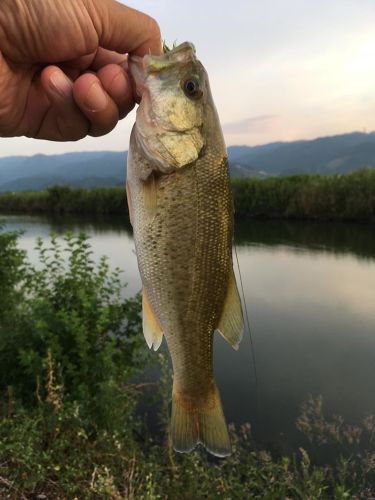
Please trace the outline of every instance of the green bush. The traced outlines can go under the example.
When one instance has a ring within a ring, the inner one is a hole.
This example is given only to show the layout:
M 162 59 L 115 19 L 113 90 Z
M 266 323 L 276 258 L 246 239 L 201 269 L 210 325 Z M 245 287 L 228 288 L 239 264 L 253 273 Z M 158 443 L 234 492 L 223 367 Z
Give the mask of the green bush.
M 1 259 L 0 273 L 6 272 L 9 284 L 13 286 L 13 290 L 1 289 L 8 297 L 3 304 L 8 304 L 13 301 L 14 309 L 4 311 L 8 321 L 0 323 L 0 390 L 4 392 L 10 385 L 16 398 L 29 404 L 45 397 L 45 387 L 41 382 L 47 379 L 53 363 L 55 382 L 70 400 L 89 401 L 91 406 L 87 411 L 99 417 L 101 412 L 108 425 L 116 416 L 117 401 L 123 397 L 122 384 L 144 364 L 143 340 L 140 330 L 140 298 L 123 299 L 119 270 L 110 271 L 106 258 L 102 258 L 97 265 L 91 257 L 92 252 L 86 236 L 67 234 L 62 245 L 56 237 L 52 235 L 50 246 L 46 247 L 38 239 L 39 265 L 36 269 L 25 262 L 24 255 L 15 248 L 15 235 L 1 235 L 0 241 L 7 243 L 7 259 Z
M 40 494 L 56 499 L 78 498 L 83 499 L 180 499 L 184 500 L 248 498 L 261 499 L 344 499 L 348 498 L 371 499 L 375 493 L 373 487 L 375 465 L 374 452 L 357 453 L 348 449 L 345 455 L 338 455 L 334 464 L 316 465 L 308 452 L 303 447 L 292 457 L 274 457 L 265 450 L 257 450 L 251 438 L 250 425 L 245 425 L 236 433 L 231 429 L 234 452 L 231 456 L 223 460 L 214 459 L 199 449 L 187 455 L 173 454 L 168 446 L 163 446 L 150 439 L 138 440 L 124 430 L 110 432 L 100 427 L 95 434 L 89 433 L 86 419 L 78 401 L 74 404 L 65 402 L 53 411 L 46 403 L 40 403 L 39 407 L 30 411 L 16 407 L 0 421 L 0 497 L 4 491 L 4 498 L 36 498 Z M 311 416 L 312 422 L 306 421 L 306 414 L 302 414 L 304 425 L 311 428 L 318 425 L 326 435 L 332 437 L 335 427 L 335 421 L 325 420 L 318 408 L 318 413 Z M 342 425 L 342 436 L 349 429 Z
M 1 233 L 2 228 L 0 224 L 0 328 L 10 319 L 10 311 L 13 311 L 20 300 L 20 293 L 17 287 L 21 281 L 23 276 L 22 272 L 22 268 L 25 261 L 25 253 L 17 248 L 17 233 Z

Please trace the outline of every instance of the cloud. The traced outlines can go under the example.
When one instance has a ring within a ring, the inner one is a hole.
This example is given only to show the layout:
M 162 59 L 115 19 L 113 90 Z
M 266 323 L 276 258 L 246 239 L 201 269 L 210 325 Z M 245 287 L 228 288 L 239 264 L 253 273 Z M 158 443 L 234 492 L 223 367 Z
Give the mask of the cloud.
M 261 115 L 253 117 L 242 120 L 229 123 L 223 125 L 223 131 L 228 134 L 234 134 L 257 133 L 264 133 L 268 131 L 274 125 L 276 120 L 279 118 L 278 115 Z

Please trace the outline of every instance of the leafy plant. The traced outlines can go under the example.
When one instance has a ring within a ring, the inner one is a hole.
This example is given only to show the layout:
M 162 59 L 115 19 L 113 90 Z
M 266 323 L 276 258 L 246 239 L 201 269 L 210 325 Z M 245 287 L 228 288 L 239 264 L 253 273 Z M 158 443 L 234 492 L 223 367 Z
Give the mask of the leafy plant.
M 39 238 L 37 245 L 40 265 L 36 268 L 25 264 L 22 254 L 18 254 L 14 247 L 15 241 L 9 235 L 8 262 L 15 258 L 15 272 L 10 274 L 9 280 L 18 281 L 21 286 L 17 296 L 17 304 L 7 323 L 13 325 L 2 332 L 0 356 L 0 387 L 3 392 L 9 386 L 13 386 L 15 397 L 29 404 L 45 396 L 45 387 L 40 383 L 48 377 L 50 359 L 54 361 L 56 381 L 70 400 L 90 401 L 90 412 L 97 411 L 97 418 L 101 412 L 108 425 L 110 420 L 122 416 L 116 414 L 118 403 L 125 395 L 120 386 L 144 364 L 143 340 L 140 329 L 140 298 L 123 299 L 120 270 L 110 271 L 106 257 L 95 264 L 87 237 L 82 234 L 77 236 L 66 234 L 62 243 L 55 235 L 47 248 Z
M 13 310 L 19 299 L 19 293 L 18 286 L 22 279 L 22 270 L 25 259 L 25 252 L 17 248 L 17 242 L 18 234 L 13 232 L 11 233 L 4 233 L 0 223 L 0 311 L 0 329 L 7 320 L 10 310 Z

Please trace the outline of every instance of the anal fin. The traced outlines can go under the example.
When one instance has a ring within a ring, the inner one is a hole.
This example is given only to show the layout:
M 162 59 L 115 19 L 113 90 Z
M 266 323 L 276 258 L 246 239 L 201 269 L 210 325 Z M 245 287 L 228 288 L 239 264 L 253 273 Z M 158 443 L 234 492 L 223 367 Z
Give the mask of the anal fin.
M 143 331 L 145 339 L 149 348 L 153 348 L 156 352 L 162 343 L 163 333 L 152 309 L 147 296 L 144 289 L 142 292 L 143 325 Z
M 221 335 L 225 338 L 232 347 L 237 350 L 242 339 L 244 328 L 244 323 L 240 297 L 238 291 L 235 276 L 232 268 L 230 275 L 227 292 L 221 317 L 217 329 Z

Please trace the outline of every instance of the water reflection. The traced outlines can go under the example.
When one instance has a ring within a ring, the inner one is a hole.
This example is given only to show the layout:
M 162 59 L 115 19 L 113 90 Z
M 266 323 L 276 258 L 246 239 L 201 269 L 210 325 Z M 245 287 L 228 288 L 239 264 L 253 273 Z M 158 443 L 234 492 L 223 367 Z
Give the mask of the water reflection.
M 328 411 L 342 414 L 348 419 L 359 420 L 366 412 L 375 412 L 375 395 L 373 389 L 375 370 L 375 267 L 374 260 L 360 261 L 357 256 L 346 254 L 341 256 L 313 251 L 294 252 L 292 248 L 283 246 L 277 247 L 246 247 L 246 253 L 239 246 L 239 258 L 254 339 L 258 372 L 261 413 L 259 417 L 258 434 L 262 441 L 271 443 L 280 442 L 281 433 L 286 436 L 285 441 L 290 444 L 299 440 L 294 424 L 300 403 L 310 394 L 322 394 Z M 245 381 L 253 379 L 250 367 L 251 361 L 248 340 L 240 354 L 242 359 L 238 362 L 230 351 L 226 352 L 221 362 L 237 368 L 231 374 L 231 387 L 238 387 L 239 394 L 234 397 L 230 387 L 226 387 L 227 407 L 233 409 L 237 403 L 237 411 L 244 411 L 244 401 L 249 401 L 243 388 Z M 256 420 L 255 407 L 248 403 L 247 408 L 252 422 Z M 221 384 L 226 385 L 226 377 L 219 369 Z M 222 356 L 223 350 L 219 349 L 218 358 Z
M 109 257 L 110 264 L 113 268 L 117 267 L 124 270 L 124 280 L 127 284 L 124 295 L 131 296 L 140 291 L 141 285 L 137 264 L 131 226 L 126 218 L 122 219 L 118 217 L 94 220 L 80 217 L 71 217 L 19 216 L 11 215 L 9 216 L 0 216 L 0 224 L 4 223 L 6 229 L 12 231 L 23 231 L 19 241 L 20 247 L 26 250 L 30 259 L 34 264 L 37 260 L 37 254 L 35 250 L 36 237 L 41 237 L 47 241 L 51 232 L 61 236 L 68 231 L 77 233 L 83 231 L 90 237 L 93 251 L 93 258 L 97 263 L 104 254 Z
M 345 253 L 354 254 L 359 257 L 373 259 L 375 258 L 375 225 L 355 223 L 330 223 L 298 221 L 270 221 L 248 220 L 238 220 L 236 224 L 236 240 L 239 245 L 258 244 L 269 246 L 285 245 L 305 249 L 330 252 L 336 254 L 341 254 Z
M 375 375 L 375 250 L 374 227 L 369 225 L 245 221 L 237 224 L 236 236 L 239 260 L 254 341 L 259 381 L 259 408 L 256 410 L 256 394 L 248 331 L 238 352 L 233 351 L 219 335 L 215 342 L 215 370 L 228 420 L 238 423 L 252 421 L 256 438 L 270 447 L 287 450 L 301 444 L 301 437 L 295 427 L 299 406 L 310 394 L 322 394 L 327 411 L 342 415 L 350 421 L 358 421 L 366 413 L 375 412 L 375 393 L 373 386 Z M 31 259 L 35 258 L 33 251 L 36 236 L 46 237 L 51 230 L 60 234 L 68 230 L 78 231 L 83 230 L 91 236 L 95 259 L 104 254 L 109 256 L 111 265 L 125 269 L 125 277 L 129 284 L 127 293 L 132 294 L 141 289 L 131 231 L 126 221 L 114 218 L 98 221 L 62 218 L 14 217 L 6 219 L 8 229 L 25 231 L 20 240 L 20 245 L 28 251 Z

